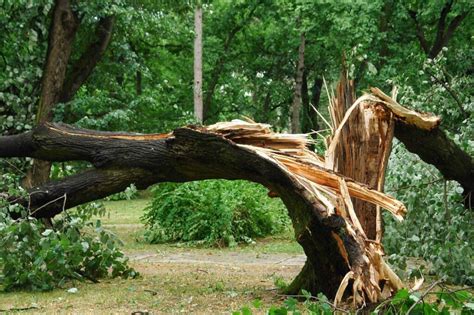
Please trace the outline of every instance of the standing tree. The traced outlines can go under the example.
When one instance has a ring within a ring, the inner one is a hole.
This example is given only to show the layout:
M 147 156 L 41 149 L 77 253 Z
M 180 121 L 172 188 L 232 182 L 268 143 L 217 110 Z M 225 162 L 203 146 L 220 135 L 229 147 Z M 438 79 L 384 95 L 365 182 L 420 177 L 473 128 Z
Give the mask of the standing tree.
M 296 70 L 295 82 L 295 86 L 292 106 L 291 109 L 291 129 L 292 133 L 301 133 L 301 124 L 300 117 L 302 98 L 302 92 L 303 80 L 305 57 L 305 40 L 306 42 L 304 31 L 300 36 L 300 42 L 298 52 L 298 58 Z
M 195 19 L 194 26 L 195 30 L 194 51 L 194 111 L 195 117 L 199 122 L 203 121 L 204 114 L 203 110 L 202 87 L 202 35 L 202 8 L 200 4 L 197 4 L 195 11 Z
M 69 102 L 81 86 L 88 78 L 101 58 L 110 42 L 115 17 L 108 16 L 100 19 L 97 24 L 96 37 L 84 51 L 80 57 L 72 66 L 68 77 L 67 71 L 76 33 L 80 24 L 79 16 L 72 8 L 70 0 L 56 0 L 53 10 L 53 16 L 51 22 L 46 60 L 41 83 L 41 92 L 36 120 L 38 125 L 52 120 L 53 114 L 53 108 L 60 102 Z M 33 187 L 45 183 L 49 178 L 51 166 L 51 162 L 35 159 L 25 181 L 26 187 Z

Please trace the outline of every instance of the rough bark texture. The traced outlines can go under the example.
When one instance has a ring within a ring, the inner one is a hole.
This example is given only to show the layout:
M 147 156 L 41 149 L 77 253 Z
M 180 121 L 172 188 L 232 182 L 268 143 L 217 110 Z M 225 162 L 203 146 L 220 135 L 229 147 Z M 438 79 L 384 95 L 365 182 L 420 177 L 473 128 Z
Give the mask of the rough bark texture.
M 63 84 L 65 79 L 68 62 L 72 49 L 72 45 L 79 23 L 78 19 L 73 11 L 72 12 L 70 1 L 66 0 L 57 0 L 55 6 L 49 34 L 49 41 L 45 67 L 43 72 L 40 102 L 37 117 L 37 123 L 41 123 L 52 120 L 52 109 L 55 104 L 59 102 L 63 88 Z
M 298 51 L 298 59 L 296 71 L 295 82 L 295 86 L 293 100 L 291 110 L 291 133 L 301 133 L 301 122 L 300 115 L 301 111 L 302 95 L 302 89 L 304 69 L 305 42 L 305 35 L 303 32 L 300 37 L 300 43 Z
M 202 87 L 202 24 L 202 8 L 198 6 L 195 10 L 195 29 L 194 52 L 194 111 L 195 117 L 199 122 L 203 122 L 203 110 Z
M 74 64 L 71 71 L 64 84 L 60 101 L 64 103 L 70 101 L 79 89 L 90 76 L 93 70 L 104 54 L 111 40 L 113 29 L 115 22 L 115 17 L 111 16 L 108 16 L 100 19 L 97 25 L 95 36 L 95 38 L 84 51 L 80 57 Z
M 72 49 L 72 45 L 79 23 L 78 19 L 73 11 L 69 0 L 56 0 L 49 34 L 49 39 L 47 55 L 41 85 L 41 92 L 36 120 L 38 124 L 51 120 L 52 116 L 52 108 L 59 102 L 63 88 L 68 62 Z M 32 167 L 25 178 L 24 185 L 28 187 L 36 186 L 46 182 L 49 178 L 51 163 L 34 159 Z

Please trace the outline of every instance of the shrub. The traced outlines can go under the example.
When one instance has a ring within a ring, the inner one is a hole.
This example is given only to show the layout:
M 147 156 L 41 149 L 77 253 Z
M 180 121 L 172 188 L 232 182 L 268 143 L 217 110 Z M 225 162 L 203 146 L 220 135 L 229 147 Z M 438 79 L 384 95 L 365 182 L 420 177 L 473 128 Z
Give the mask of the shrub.
M 251 243 L 253 238 L 274 234 L 282 231 L 289 226 L 289 219 L 284 206 L 280 199 L 271 199 L 266 196 L 266 189 L 259 185 L 243 181 L 210 180 L 181 184 L 162 184 L 153 189 L 154 197 L 152 203 L 145 211 L 144 219 L 148 227 L 145 236 L 146 240 L 152 243 L 167 242 L 196 242 L 208 245 L 233 246 L 240 242 Z

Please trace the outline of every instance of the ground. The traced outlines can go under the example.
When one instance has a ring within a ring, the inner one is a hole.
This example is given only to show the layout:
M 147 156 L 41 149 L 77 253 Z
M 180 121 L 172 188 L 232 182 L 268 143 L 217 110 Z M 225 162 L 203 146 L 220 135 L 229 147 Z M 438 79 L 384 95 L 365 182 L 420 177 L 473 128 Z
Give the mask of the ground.
M 267 309 L 271 305 L 281 304 L 283 298 L 277 295 L 276 284 L 283 281 L 289 281 L 300 271 L 305 259 L 302 249 L 292 238 L 291 233 L 258 240 L 256 244 L 229 249 L 207 248 L 192 248 L 174 245 L 152 245 L 144 243 L 140 238 L 144 228 L 139 220 L 148 199 L 138 199 L 129 201 L 110 201 L 105 203 L 110 215 L 102 219 L 106 227 L 118 235 L 124 242 L 124 249 L 131 261 L 131 265 L 142 275 L 137 279 L 112 279 L 102 280 L 99 284 L 75 282 L 62 289 L 41 293 L 20 292 L 8 293 L 0 293 L 0 312 L 7 310 L 15 310 L 29 313 L 74 314 L 129 314 L 135 311 L 155 313 L 175 313 L 228 314 L 259 299 L 263 302 L 262 309 Z M 68 293 L 70 288 L 77 288 L 77 293 Z

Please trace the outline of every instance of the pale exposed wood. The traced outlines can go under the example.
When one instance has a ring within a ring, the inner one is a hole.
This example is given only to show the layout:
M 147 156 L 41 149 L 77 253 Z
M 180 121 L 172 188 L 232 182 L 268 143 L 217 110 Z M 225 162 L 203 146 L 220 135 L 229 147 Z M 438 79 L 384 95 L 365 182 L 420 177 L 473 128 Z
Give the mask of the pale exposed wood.
M 408 109 L 400 104 L 377 88 L 371 88 L 372 94 L 381 100 L 393 113 L 397 118 L 405 123 L 413 125 L 420 129 L 427 130 L 431 130 L 439 126 L 441 118 L 432 114 L 416 112 L 416 111 Z

